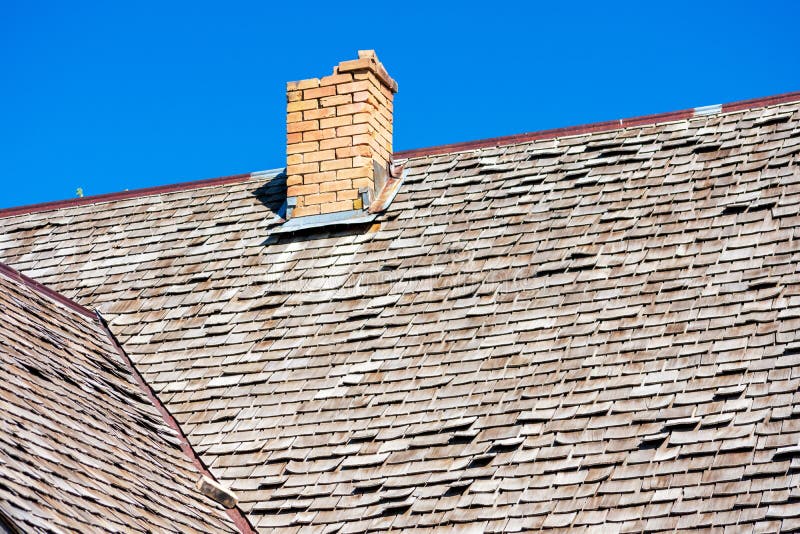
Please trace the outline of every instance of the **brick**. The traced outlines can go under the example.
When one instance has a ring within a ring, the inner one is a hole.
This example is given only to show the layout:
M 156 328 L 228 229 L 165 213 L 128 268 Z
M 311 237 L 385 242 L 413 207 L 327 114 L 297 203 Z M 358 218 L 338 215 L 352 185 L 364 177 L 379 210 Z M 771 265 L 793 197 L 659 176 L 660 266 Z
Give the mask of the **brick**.
M 369 113 L 360 113 L 352 115 L 352 121 L 354 124 L 359 123 L 365 123 L 370 122 L 373 118 L 371 114 Z
M 374 136 L 367 133 L 363 134 L 353 136 L 353 145 L 369 144 L 373 142 Z
M 325 172 L 311 173 L 303 175 L 303 183 L 309 184 L 312 183 L 318 183 L 332 181 L 337 179 L 337 171 L 323 171 Z
M 362 91 L 353 93 L 353 102 L 366 102 L 377 108 L 378 106 L 378 98 L 369 91 Z
M 304 131 L 317 130 L 319 129 L 319 121 L 313 120 L 315 121 L 303 121 L 295 123 L 291 123 L 287 124 L 287 133 L 304 132 Z
M 348 146 L 336 149 L 335 154 L 337 158 L 345 158 L 359 156 L 367 157 L 372 158 L 372 148 L 368 145 L 357 145 L 355 146 Z
M 287 113 L 315 109 L 319 107 L 319 104 L 317 100 L 301 100 L 303 101 L 291 102 L 287 103 Z
M 320 205 L 321 213 L 330 213 L 342 211 L 347 211 L 355 208 L 353 206 L 353 201 L 347 200 L 343 201 L 338 201 Z
M 303 91 L 303 99 L 313 99 L 325 97 L 332 96 L 336 94 L 336 86 L 326 86 L 324 87 L 319 87 Z
M 317 78 L 312 78 L 303 80 L 291 82 L 287 82 L 287 91 L 299 90 L 303 90 L 312 88 L 319 87 L 321 81 Z
M 338 66 L 338 70 L 342 72 L 348 72 L 358 70 L 372 70 L 375 66 L 375 60 L 368 58 L 358 58 L 360 59 L 344 61 L 340 62 Z M 357 75 L 362 73 L 355 73 L 356 77 Z
M 301 175 L 289 175 L 286 180 L 287 186 L 298 185 L 303 183 L 303 176 Z
M 337 116 L 334 108 L 319 108 L 302 112 L 302 116 L 304 120 L 324 119 Z
M 365 80 L 356 81 L 349 83 L 341 84 L 336 86 L 337 92 L 339 94 L 355 93 L 356 92 L 367 90 L 369 86 L 369 82 Z
M 336 201 L 347 200 L 354 200 L 359 197 L 358 190 L 354 189 L 350 189 L 346 190 L 341 190 L 336 193 Z
M 316 215 L 320 214 L 321 210 L 319 205 L 313 205 L 311 206 L 302 206 L 294 208 L 293 213 L 293 217 L 298 217 L 310 215 Z
M 344 73 L 340 74 L 335 74 L 323 77 L 320 80 L 320 86 L 336 85 L 351 82 L 353 79 L 352 74 L 348 73 Z
M 332 160 L 336 158 L 336 150 L 326 150 L 324 151 L 319 151 L 307 153 L 303 155 L 303 162 L 308 163 L 313 162 L 317 162 L 327 160 Z M 326 170 L 325 168 L 320 170 Z
M 319 143 L 315 142 L 303 142 L 301 143 L 295 143 L 287 145 L 287 155 L 298 154 L 315 151 L 319 149 Z
M 319 193 L 320 189 L 319 184 L 304 184 L 302 185 L 294 185 L 287 188 L 287 196 L 297 196 L 315 194 Z
M 320 204 L 324 204 L 331 203 L 336 201 L 336 193 L 332 192 L 325 192 L 327 193 L 322 193 L 307 195 L 303 196 L 304 204 L 307 205 Z
M 359 124 L 357 125 L 345 126 L 337 128 L 336 132 L 337 136 L 354 136 L 360 134 L 364 134 L 369 132 L 369 128 L 367 124 Z
M 315 173 L 319 170 L 318 167 L 319 167 L 318 163 L 302 163 L 304 164 L 291 165 L 287 165 L 287 174 L 300 174 Z
M 357 113 L 366 113 L 371 116 L 375 112 L 375 108 L 366 102 L 358 102 L 351 104 L 345 104 L 341 106 L 336 106 L 336 115 L 354 115 Z
M 349 116 L 338 117 L 323 119 L 320 122 L 320 126 L 323 128 L 335 128 L 343 126 L 349 126 L 352 122 L 352 118 Z
M 388 100 L 392 100 L 393 96 L 394 93 L 388 88 L 382 85 L 380 88 L 380 90 L 384 97 Z
M 324 150 L 329 149 L 334 149 L 338 148 L 351 146 L 353 142 L 353 138 L 349 137 L 335 137 L 331 139 L 325 139 L 320 142 L 320 149 Z
M 349 168 L 353 166 L 352 161 L 349 157 L 344 159 L 338 159 L 327 161 L 323 161 L 320 165 L 320 171 L 325 171 L 343 169 Z
M 353 187 L 353 182 L 350 180 L 332 180 L 334 181 L 324 182 L 320 183 L 319 188 L 319 192 L 341 191 L 342 190 L 348 189 Z
M 348 104 L 352 102 L 352 98 L 349 94 L 347 95 L 339 95 L 335 96 L 327 97 L 320 99 L 320 104 L 324 107 L 336 107 L 336 106 Z
M 367 188 L 372 188 L 374 185 L 373 179 L 371 178 L 360 178 L 352 180 L 352 185 L 354 189 L 358 189 L 366 187 Z
M 303 133 L 303 142 L 314 141 L 319 141 L 323 139 L 332 138 L 336 136 L 335 129 L 331 128 L 332 129 L 325 129 L 321 130 L 319 129 L 308 131 Z
M 360 178 L 372 178 L 372 167 L 359 167 L 357 168 L 351 168 L 343 169 L 336 171 L 336 179 L 352 179 L 354 180 Z
M 353 115 L 351 114 L 370 112 L 375 109 L 366 102 L 357 102 L 359 103 L 346 104 L 337 106 L 336 110 L 337 116 L 348 115 Z
M 289 145 L 301 142 L 302 140 L 302 134 L 300 133 L 294 133 L 290 134 L 287 134 L 287 139 L 286 137 L 287 145 Z
M 352 158 L 352 167 L 360 167 L 372 169 L 373 161 L 371 156 L 367 157 L 359 155 L 357 155 Z
M 391 105 L 391 91 L 385 92 L 377 71 L 385 72 L 373 55 L 345 64 L 356 69 L 351 72 L 334 71 L 334 75 L 287 84 L 287 140 L 291 135 L 293 143 L 287 143 L 287 171 L 290 176 L 299 176 L 304 186 L 313 186 L 306 189 L 293 188 L 294 195 L 302 198 L 301 206 L 325 204 L 325 210 L 336 211 L 335 206 L 350 210 L 355 202 L 359 202 L 358 187 L 372 187 L 372 158 L 390 159 L 391 142 L 385 139 L 391 137 L 390 125 L 391 113 L 384 108 Z

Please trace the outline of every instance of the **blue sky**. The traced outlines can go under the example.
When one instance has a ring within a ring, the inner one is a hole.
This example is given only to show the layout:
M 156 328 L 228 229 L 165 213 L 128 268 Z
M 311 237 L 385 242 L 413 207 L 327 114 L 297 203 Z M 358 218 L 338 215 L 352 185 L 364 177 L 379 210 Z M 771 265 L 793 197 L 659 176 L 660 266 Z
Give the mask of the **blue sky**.
M 357 49 L 374 49 L 400 88 L 395 103 L 395 149 L 401 150 L 673 110 L 800 90 L 799 2 L 435 2 L 110 2 L 0 1 L 0 207 L 74 197 L 78 186 L 88 195 L 280 167 L 284 165 L 285 81 L 325 75 L 341 60 L 356 58 Z

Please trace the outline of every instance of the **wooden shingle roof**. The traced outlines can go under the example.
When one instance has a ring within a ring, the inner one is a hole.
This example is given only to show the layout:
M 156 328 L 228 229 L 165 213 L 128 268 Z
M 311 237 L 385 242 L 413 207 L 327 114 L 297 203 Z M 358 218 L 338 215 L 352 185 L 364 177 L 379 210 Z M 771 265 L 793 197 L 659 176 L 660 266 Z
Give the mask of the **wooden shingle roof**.
M 750 532 L 800 528 L 796 469 L 800 466 L 800 276 L 797 272 L 800 228 L 800 103 L 792 101 L 646 124 L 412 157 L 404 160 L 405 180 L 395 200 L 374 226 L 275 236 L 286 185 L 281 173 L 260 174 L 216 184 L 0 217 L 0 259 L 83 304 L 100 308 L 114 333 L 216 477 L 236 491 L 251 522 L 263 532 L 359 532 L 395 529 L 454 527 L 486 532 L 555 529 L 631 532 L 717 527 Z
M 0 264 L 0 484 L 0 530 L 15 528 L 22 532 L 88 532 L 92 531 L 161 532 L 237 532 L 223 509 L 194 488 L 200 474 L 181 450 L 178 438 L 137 383 L 133 372 L 97 317 Z

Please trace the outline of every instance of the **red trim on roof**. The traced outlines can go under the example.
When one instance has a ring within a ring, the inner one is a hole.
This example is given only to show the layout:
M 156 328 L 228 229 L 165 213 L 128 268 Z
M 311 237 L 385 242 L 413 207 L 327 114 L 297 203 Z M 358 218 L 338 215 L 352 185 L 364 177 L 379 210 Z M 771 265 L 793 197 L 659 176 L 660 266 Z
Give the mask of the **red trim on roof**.
M 95 314 L 90 310 L 84 307 L 54 290 L 21 273 L 15 269 L 3 263 L 0 263 L 0 273 L 10 279 L 21 283 L 33 290 L 50 298 L 83 315 L 92 319 L 96 318 Z
M 744 110 L 757 107 L 762 107 L 800 100 L 800 91 L 796 91 L 782 94 L 728 103 L 722 105 L 722 112 L 728 112 Z
M 98 203 L 146 196 L 194 189 L 230 183 L 235 183 L 248 180 L 252 177 L 253 173 L 247 173 L 222 177 L 151 187 L 111 193 L 95 195 L 78 198 L 41 203 L 9 208 L 0 209 L 0 218 L 23 214 L 54 210 L 62 208 L 79 206 Z
M 627 127 L 650 125 L 673 121 L 688 119 L 694 117 L 694 108 L 683 110 L 581 125 L 485 139 L 395 152 L 394 159 L 405 159 L 485 148 L 511 145 L 530 141 L 620 129 Z M 784 94 L 734 102 L 722 105 L 722 112 L 730 112 L 800 100 L 800 92 L 791 92 Z
M 118 342 L 116 338 L 110 330 L 106 322 L 98 311 L 92 317 L 101 324 L 112 343 L 115 347 L 123 362 L 133 376 L 137 384 L 159 412 L 166 424 L 174 430 L 178 436 L 181 448 L 184 453 L 201 473 L 213 480 L 217 480 L 210 472 L 191 446 L 186 436 L 175 419 L 141 375 L 130 358 Z M 238 508 L 238 507 L 226 509 L 227 514 L 243 534 L 255 534 L 255 532 L 247 519 Z

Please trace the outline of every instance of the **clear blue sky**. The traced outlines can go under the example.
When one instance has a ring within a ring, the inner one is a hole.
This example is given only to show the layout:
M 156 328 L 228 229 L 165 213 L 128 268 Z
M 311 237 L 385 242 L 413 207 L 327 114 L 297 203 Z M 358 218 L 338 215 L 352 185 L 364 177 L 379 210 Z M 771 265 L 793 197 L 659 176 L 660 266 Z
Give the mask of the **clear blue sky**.
M 373 48 L 401 88 L 395 102 L 395 149 L 400 150 L 673 110 L 800 90 L 800 2 L 450 2 L 249 2 L 110 2 L 0 1 L 0 207 L 74 197 L 76 188 L 95 194 L 280 167 L 284 165 L 285 81 L 325 75 L 341 60 L 354 58 L 358 49 Z

